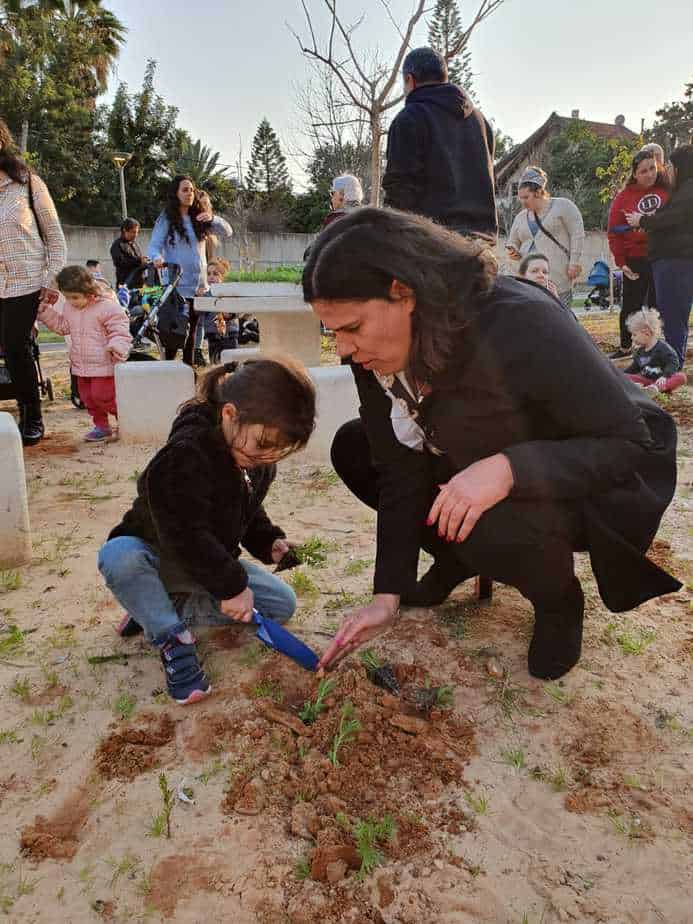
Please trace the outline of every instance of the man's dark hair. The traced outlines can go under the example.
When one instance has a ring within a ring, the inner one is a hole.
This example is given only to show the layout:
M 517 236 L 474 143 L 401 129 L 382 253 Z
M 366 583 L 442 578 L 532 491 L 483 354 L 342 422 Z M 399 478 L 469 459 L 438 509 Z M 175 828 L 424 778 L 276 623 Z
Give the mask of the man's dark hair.
M 86 267 L 89 268 L 95 267 L 99 266 L 100 262 L 98 259 L 88 259 L 86 262 Z
M 413 290 L 416 300 L 412 323 L 411 372 L 422 381 L 429 381 L 431 376 L 445 369 L 453 359 L 456 348 L 456 336 L 467 324 L 479 301 L 493 285 L 497 270 L 496 260 L 488 246 L 466 238 L 423 217 L 390 209 L 363 207 L 328 226 L 314 241 L 302 276 L 304 300 L 310 303 L 321 298 L 328 301 L 381 299 L 389 301 L 392 281 L 397 280 Z
M 141 227 L 138 221 L 132 218 L 125 218 L 121 223 L 120 228 L 121 232 L 124 231 L 128 231 Z
M 405 57 L 402 68 L 402 72 L 405 77 L 409 74 L 413 77 L 417 84 L 436 83 L 445 83 L 448 79 L 447 63 L 441 54 L 431 47 L 421 47 L 412 50 Z

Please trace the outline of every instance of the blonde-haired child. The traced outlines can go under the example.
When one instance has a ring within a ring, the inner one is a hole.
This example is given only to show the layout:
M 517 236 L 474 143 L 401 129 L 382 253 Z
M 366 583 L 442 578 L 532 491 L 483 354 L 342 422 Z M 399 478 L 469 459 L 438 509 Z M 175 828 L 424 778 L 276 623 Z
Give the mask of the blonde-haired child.
M 687 382 L 686 374 L 680 370 L 681 364 L 677 353 L 662 337 L 662 324 L 659 312 L 651 308 L 642 308 L 628 317 L 626 324 L 631 333 L 634 347 L 632 363 L 623 371 L 630 380 L 645 387 L 648 391 L 669 393 Z
M 79 394 L 95 425 L 85 436 L 87 442 L 101 442 L 114 436 L 108 418 L 109 414 L 117 418 L 115 394 L 114 364 L 126 360 L 132 343 L 127 315 L 117 301 L 105 295 L 99 282 L 83 267 L 74 265 L 66 267 L 57 274 L 56 283 L 65 300 L 62 314 L 46 302 L 39 304 L 38 319 L 54 332 L 71 337 L 69 356 L 72 373 L 77 377 Z

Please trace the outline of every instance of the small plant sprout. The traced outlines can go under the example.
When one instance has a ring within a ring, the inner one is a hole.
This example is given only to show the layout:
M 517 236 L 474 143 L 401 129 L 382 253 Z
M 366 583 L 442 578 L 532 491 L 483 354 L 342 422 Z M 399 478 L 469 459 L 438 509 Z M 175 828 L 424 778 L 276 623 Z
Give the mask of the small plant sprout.
M 345 566 L 344 571 L 345 576 L 358 576 L 372 564 L 371 559 L 354 559 Z
M 318 596 L 320 592 L 318 587 L 312 579 L 301 570 L 294 570 L 288 580 L 294 591 L 298 597 L 314 597 Z
M 359 660 L 365 668 L 367 673 L 371 673 L 382 667 L 383 663 L 382 661 L 372 648 L 366 648 L 359 653 Z
M 325 566 L 327 559 L 327 553 L 334 548 L 334 544 L 326 542 L 318 537 L 312 537 L 293 549 L 300 562 L 305 565 L 312 567 L 321 568 Z
M 570 693 L 557 683 L 552 682 L 544 685 L 543 689 L 545 694 L 561 705 L 569 705 L 574 698 L 574 694 Z
M 513 767 L 517 770 L 521 770 L 525 768 L 526 764 L 525 751 L 521 748 L 511 748 L 501 751 L 501 757 L 503 762 Z
M 449 685 L 443 685 L 445 686 L 438 687 L 436 691 L 436 707 L 440 709 L 452 709 L 454 702 L 454 688 Z
M 26 702 L 31 698 L 31 682 L 27 679 L 20 679 L 18 678 L 10 688 L 10 693 L 21 701 Z
M 311 864 L 307 858 L 303 857 L 296 862 L 294 869 L 296 878 L 301 881 L 308 879 L 311 873 Z
M 465 792 L 465 800 L 468 806 L 478 815 L 484 815 L 488 813 L 489 803 L 487 796 L 484 794 L 477 794 L 469 792 Z
M 114 705 L 114 711 L 124 720 L 129 720 L 132 716 L 136 708 L 136 699 L 128 693 L 125 693 L 119 696 Z
M 170 823 L 171 815 L 175 801 L 175 791 L 169 787 L 165 773 L 160 773 L 159 778 L 159 786 L 162 798 L 163 806 L 162 811 L 152 819 L 149 830 L 150 836 L 157 837 L 161 837 L 165 831 L 167 839 L 171 839 L 171 827 Z
M 6 657 L 13 656 L 22 652 L 25 645 L 25 636 L 16 625 L 12 625 L 0 635 L 0 657 Z
M 625 837 L 632 840 L 643 837 L 643 830 L 641 820 L 636 816 L 628 814 L 620 815 L 615 811 L 610 811 L 608 816 L 616 832 Z
M 359 821 L 354 824 L 353 831 L 357 850 L 361 859 L 361 866 L 356 877 L 362 880 L 384 861 L 384 855 L 377 845 L 393 840 L 396 830 L 393 817 L 388 814 L 380 821 L 370 818 L 365 821 Z
M 322 679 L 319 685 L 315 699 L 306 701 L 298 714 L 300 719 L 307 725 L 313 724 L 317 719 L 322 711 L 326 708 L 325 704 L 325 700 L 335 688 L 335 681 L 331 679 Z
M 361 724 L 355 714 L 355 710 L 351 701 L 347 701 L 342 707 L 338 729 L 333 739 L 328 755 L 328 757 L 333 767 L 337 768 L 341 766 L 338 757 L 340 749 L 350 743 L 361 728 Z
M 22 585 L 22 577 L 19 571 L 13 570 L 0 570 L 0 594 L 7 593 L 19 589 Z
M 267 678 L 254 687 L 252 693 L 253 697 L 257 699 L 270 699 L 278 703 L 283 701 L 283 694 L 277 681 Z

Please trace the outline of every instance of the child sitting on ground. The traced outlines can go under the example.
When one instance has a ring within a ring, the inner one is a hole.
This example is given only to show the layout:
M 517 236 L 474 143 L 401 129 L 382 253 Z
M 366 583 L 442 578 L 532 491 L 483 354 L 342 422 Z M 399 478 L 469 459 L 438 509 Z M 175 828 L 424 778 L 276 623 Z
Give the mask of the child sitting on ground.
M 634 347 L 632 363 L 624 371 L 630 380 L 645 387 L 646 391 L 669 393 L 687 382 L 686 374 L 680 370 L 680 361 L 677 353 L 662 337 L 662 324 L 659 312 L 650 308 L 643 308 L 626 318 L 626 325 L 631 333 Z
M 197 396 L 182 406 L 165 446 L 154 456 L 138 480 L 136 501 L 99 551 L 98 567 L 111 591 L 127 613 L 117 629 L 122 637 L 142 631 L 160 653 L 170 696 L 181 706 L 198 701 L 211 693 L 211 686 L 199 662 L 190 624 L 229 625 L 233 622 L 251 622 L 254 606 L 265 616 L 284 622 L 294 614 L 296 602 L 292 589 L 276 576 L 240 556 L 240 544 L 265 564 L 278 563 L 289 549 L 284 532 L 272 524 L 261 504 L 275 476 L 275 463 L 305 446 L 315 425 L 315 390 L 304 368 L 291 360 L 263 358 L 215 367 L 202 375 Z
M 65 300 L 62 314 L 45 301 L 40 303 L 37 318 L 54 332 L 70 337 L 69 357 L 72 374 L 77 378 L 79 396 L 92 418 L 94 426 L 85 436 L 87 442 L 101 442 L 114 437 L 108 418 L 109 414 L 117 418 L 115 391 L 114 364 L 127 359 L 132 343 L 127 316 L 118 302 L 104 294 L 100 283 L 83 267 L 75 265 L 66 267 L 57 274 L 56 283 Z
M 537 252 L 531 252 L 524 257 L 519 265 L 518 274 L 521 278 L 526 278 L 547 289 L 556 297 L 558 297 L 558 291 L 555 285 L 550 278 L 550 267 L 548 259 L 544 254 Z

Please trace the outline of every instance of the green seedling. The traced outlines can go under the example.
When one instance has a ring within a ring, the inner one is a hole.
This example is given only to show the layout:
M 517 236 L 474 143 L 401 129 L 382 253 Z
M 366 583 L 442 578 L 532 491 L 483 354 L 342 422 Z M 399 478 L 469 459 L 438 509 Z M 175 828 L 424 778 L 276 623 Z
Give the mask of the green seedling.
M 22 701 L 27 702 L 31 696 L 31 682 L 27 679 L 22 679 L 24 680 L 17 679 L 10 688 L 10 693 Z
M 339 483 L 340 479 L 338 474 L 332 469 L 328 468 L 317 468 L 309 473 L 310 483 L 309 487 L 313 491 L 326 491 L 331 487 Z
M 0 637 L 0 657 L 4 657 L 13 656 L 22 652 L 25 645 L 25 637 L 21 630 L 15 625 L 11 625 Z
M 319 588 L 311 578 L 303 572 L 299 570 L 293 571 L 288 580 L 297 596 L 300 597 L 314 597 L 320 594 Z
M 163 806 L 162 811 L 152 819 L 149 832 L 151 836 L 160 837 L 165 831 L 167 839 L 171 839 L 171 816 L 175 800 L 175 792 L 169 787 L 166 775 L 162 772 L 159 776 L 159 786 L 162 798 Z
M 351 607 L 355 607 L 360 603 L 366 602 L 368 598 L 366 595 L 360 595 L 346 591 L 342 591 L 329 598 L 325 604 L 325 610 L 329 612 L 332 611 L 339 611 Z
M 617 623 L 609 622 L 605 628 L 601 639 L 607 644 L 617 643 L 625 655 L 641 655 L 656 637 L 656 631 L 638 628 L 626 623 L 620 631 Z
M 478 815 L 484 815 L 488 813 L 489 803 L 487 796 L 484 794 L 477 794 L 469 792 L 465 792 L 465 800 L 468 806 Z
M 0 732 L 0 745 L 5 743 L 14 744 L 19 743 L 19 739 L 18 739 L 15 731 L 11 730 L 4 730 Z
M 106 863 L 112 868 L 113 872 L 110 883 L 111 888 L 115 888 L 118 881 L 121 877 L 125 876 L 131 879 L 135 879 L 140 866 L 140 859 L 132 854 L 126 853 L 119 862 L 111 858 L 107 858 Z
M 258 699 L 267 698 L 272 700 L 278 703 L 282 702 L 284 697 L 280 687 L 277 681 L 268 678 L 255 686 L 252 692 L 253 697 Z
M 518 770 L 525 769 L 526 764 L 525 754 L 523 748 L 512 748 L 510 749 L 506 749 L 501 752 L 502 761 Z
M 116 701 L 114 705 L 114 710 L 120 717 L 122 719 L 126 721 L 130 719 L 135 711 L 136 707 L 137 701 L 134 697 L 127 693 L 123 693 Z
M 453 707 L 454 701 L 454 687 L 447 685 L 439 687 L 436 691 L 436 707 L 440 709 L 449 709 Z
M 543 689 L 545 694 L 561 705 L 568 705 L 574 700 L 574 695 L 566 690 L 558 684 L 552 682 L 544 685 Z
M 382 864 L 384 856 L 378 845 L 393 840 L 396 831 L 396 827 L 392 815 L 386 814 L 380 822 L 370 818 L 365 821 L 358 821 L 353 828 L 353 833 L 356 843 L 356 848 L 361 859 L 361 866 L 357 874 L 357 879 L 362 880 L 373 871 L 375 867 Z
M 19 571 L 15 570 L 2 570 L 0 573 L 0 594 L 7 593 L 19 589 L 22 585 L 22 577 Z
M 301 563 L 310 567 L 321 568 L 325 566 L 327 559 L 327 553 L 335 548 L 334 543 L 326 542 L 318 537 L 312 537 L 300 545 L 293 547 L 293 551 Z
M 56 708 L 51 710 L 35 710 L 31 717 L 32 724 L 44 726 L 49 726 L 54 724 L 56 720 L 63 717 L 65 714 L 74 704 L 72 697 L 65 693 L 60 699 Z
M 296 878 L 301 881 L 308 879 L 311 873 L 311 865 L 308 859 L 304 857 L 296 862 L 294 870 Z
M 306 701 L 298 714 L 300 719 L 307 725 L 311 725 L 316 721 L 320 714 L 326 707 L 325 700 L 335 688 L 336 682 L 331 679 L 322 679 L 319 684 L 315 699 Z
M 220 758 L 215 758 L 212 763 L 195 778 L 206 786 L 211 779 L 228 770 L 228 765 Z
M 382 667 L 383 663 L 382 661 L 372 648 L 363 649 L 359 654 L 359 660 L 365 668 L 368 673 L 374 672 Z
M 40 758 L 44 748 L 47 743 L 47 739 L 36 734 L 32 736 L 30 748 L 31 757 L 34 761 L 38 761 Z
M 370 567 L 373 561 L 369 559 L 354 559 L 345 566 L 344 571 L 345 576 L 357 576 Z
M 340 749 L 352 742 L 355 736 L 361 728 L 361 724 L 355 714 L 355 710 L 351 701 L 346 701 L 342 708 L 339 725 L 338 729 L 333 739 L 328 755 L 328 757 L 333 767 L 337 768 L 341 766 L 338 757 Z
M 614 811 L 609 811 L 608 816 L 616 832 L 625 837 L 631 840 L 638 839 L 644 836 L 641 821 L 637 816 L 624 814 L 620 815 Z

